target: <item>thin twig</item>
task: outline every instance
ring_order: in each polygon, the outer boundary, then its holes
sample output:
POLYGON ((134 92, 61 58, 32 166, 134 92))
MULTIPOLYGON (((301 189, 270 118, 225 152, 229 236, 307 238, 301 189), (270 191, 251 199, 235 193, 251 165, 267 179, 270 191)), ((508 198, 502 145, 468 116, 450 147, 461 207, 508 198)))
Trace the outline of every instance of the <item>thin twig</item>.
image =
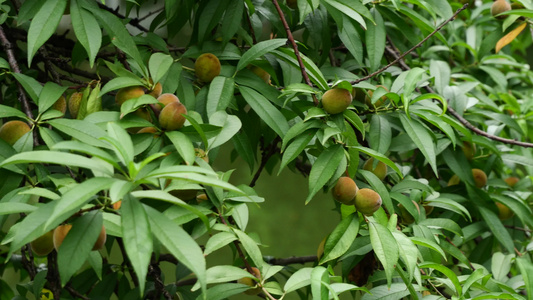
POLYGON ((142 17, 138 18, 139 23, 140 22, 146 19, 152 15, 162 12, 164 9, 164 7, 162 7, 154 11, 150 12, 142 17))
POLYGON ((283 266, 293 264, 303 264, 317 261, 317 255, 313 255, 311 256, 290 257, 286 258, 275 258, 265 259, 266 262, 273 265, 281 265, 283 266))
MULTIPOLYGON (((113 14, 121 19, 124 19, 129 18, 123 15, 118 12, 118 6, 115 10, 97 1, 99 8, 103 9, 113 14)), ((129 24, 144 32, 149 32, 149 30, 140 24, 140 19, 135 18, 131 18, 128 24, 129 24)))
MULTIPOLYGON (((20 69, 18 64, 13 50, 14 48, 12 43, 8 39, 6 35, 2 26, 0 26, 0 41, 3 47, 6 52, 9 64, 12 69, 14 73, 21 73, 21 69, 20 69)), ((28 99, 24 90, 22 86, 17 81, 17 85, 19 90, 19 100, 21 103, 24 111, 28 118, 33 120, 33 116, 28 99)))
POLYGON ((255 32, 252 25, 251 19, 249 13, 248 7, 246 7, 246 15, 247 21, 249 26, 252 39, 254 45, 255 44, 257 43, 255 32))
POLYGON ((445 21, 432 32, 418 43, 410 49, 402 54, 396 59, 388 64, 384 67, 364 77, 351 82, 352 85, 369 79, 383 72, 393 65, 418 48, 439 31, 447 24, 453 20, 454 20, 457 15, 462 11, 468 7, 468 3, 457 10, 453 15, 453 16, 445 21))
POLYGON ((504 227, 516 230, 525 232, 529 233, 533 232, 533 230, 532 230, 525 228, 518 227, 509 225, 504 225, 504 227))
MULTIPOLYGON (((237 241, 233 241, 233 243, 237 250, 239 256, 240 256, 244 263, 247 271, 251 274, 255 274, 254 273, 251 266, 247 260, 242 250, 239 245, 239 242, 237 241)), ((229 226, 227 222, 223 216, 221 215, 223 214, 219 214, 219 217, 224 225, 229 226)))
POLYGON ((90 298, 83 295, 77 291, 69 285, 68 285, 64 287, 71 295, 77 298, 79 298, 85 300, 89 300, 90 298))
POLYGON ((31 246, 29 243, 27 244, 21 248, 21 260, 23 265, 27 271, 29 275, 31 280, 33 280, 36 274, 36 272, 32 253, 31 246), (27 251, 30 259, 27 258, 26 255, 27 251))
POLYGON ((278 150, 277 143, 281 140, 279 136, 272 141, 272 143, 269 149, 268 150, 263 152, 262 155, 261 163, 252 180, 249 185, 250 187, 254 187, 262 172, 268 161, 278 150))
MULTIPOLYGON (((505 144, 515 145, 528 148, 533 148, 533 143, 523 142, 515 140, 509 139, 504 138, 490 134, 476 127, 458 113, 452 107, 448 106, 447 112, 455 118, 462 124, 467 128, 476 134, 505 144)), ((400 56, 391 48, 388 47, 386 48, 389 53, 397 58, 393 61, 394 63, 402 61, 404 56, 400 55, 400 56)), ((435 93, 437 92, 430 87, 426 85, 425 89, 430 93, 435 93)), ((401 64, 402 68, 409 71, 410 67, 405 64, 401 64)))
MULTIPOLYGON (((300 68, 304 80, 309 86, 313 87, 313 86, 306 71, 305 66, 301 58, 298 48, 291 31, 277 0, 272 0, 273 3, 280 17, 280 19, 286 31, 287 37, 292 46, 300 68)), ((316 107, 319 103, 318 100, 313 93, 313 101, 316 107)))

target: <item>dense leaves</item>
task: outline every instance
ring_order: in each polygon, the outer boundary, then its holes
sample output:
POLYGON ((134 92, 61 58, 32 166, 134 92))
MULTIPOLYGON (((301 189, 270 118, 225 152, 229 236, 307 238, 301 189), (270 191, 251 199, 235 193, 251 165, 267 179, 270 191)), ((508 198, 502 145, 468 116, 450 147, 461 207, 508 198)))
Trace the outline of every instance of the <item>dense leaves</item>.
POLYGON ((244 0, 121 1, 116 8, 104 0, 0 1, 0 236, 0 274, 21 274, 15 279, 0 277, 0 299, 52 298, 187 299, 225 299, 245 292, 273 300, 293 296, 302 299, 339 299, 340 293, 355 299, 526 299, 533 297, 531 242, 533 186, 533 74, 530 56, 533 4, 530 0, 513 0, 512 10, 491 16, 492 1, 244 0), (330 200, 340 219, 313 256, 272 259, 258 236, 246 228, 254 212, 248 208, 270 200, 253 190, 264 171, 274 174, 289 169, 293 176, 307 176, 308 187, 299 187, 302 207, 322 192, 330 193, 343 175, 352 178, 358 187, 341 203, 330 200), (254 176, 248 186, 236 183, 231 171, 212 167, 224 150, 241 157, 254 176), (349 98, 321 101, 324 94, 332 88, 349 98), (59 225, 73 224, 59 246, 59 225), (231 249, 231 256, 220 261, 221 249, 231 249), (171 265, 172 275, 161 270, 162 263, 171 265), (206 52, 211 59, 195 63, 206 52), (106 246, 92 247, 99 241, 106 246))

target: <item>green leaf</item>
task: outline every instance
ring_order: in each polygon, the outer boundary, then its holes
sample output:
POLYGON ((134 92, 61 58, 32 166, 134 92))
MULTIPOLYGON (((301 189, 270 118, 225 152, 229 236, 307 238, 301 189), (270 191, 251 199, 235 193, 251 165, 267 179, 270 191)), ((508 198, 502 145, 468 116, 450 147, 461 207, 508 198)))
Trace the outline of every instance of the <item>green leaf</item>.
POLYGON ((118 78, 114 78, 105 84, 105 85, 101 90, 98 95, 98 97, 100 97, 111 91, 119 89, 126 87, 143 85, 142 81, 141 80, 137 78, 127 77, 116 77, 118 78))
POLYGON ((311 293, 314 299, 328 299, 329 292, 325 285, 329 285, 329 279, 328 270, 321 266, 317 266, 312 270, 311 275, 311 293))
POLYGON ((262 41, 256 44, 243 54, 236 67, 235 73, 244 68, 251 62, 267 53, 284 45, 287 43, 287 39, 283 39, 279 38, 280 39, 274 39, 262 41))
POLYGON ((45 2, 36 14, 32 21, 28 30, 27 44, 28 54, 28 65, 30 65, 34 56, 40 47, 50 38, 57 28, 65 10, 67 4, 67 0, 50 0, 45 2))
POLYGON ((449 219, 441 218, 428 218, 418 223, 419 225, 423 225, 429 228, 440 229, 444 229, 454 233, 460 236, 464 236, 460 226, 455 222, 449 219))
POLYGON ((365 136, 365 132, 366 133, 363 122, 357 114, 351 110, 345 110, 343 113, 346 120, 351 124, 362 134, 364 140, 365 136))
POLYGON ((180 155, 187 164, 190 165, 194 164, 196 157, 194 147, 192 143, 188 137, 184 134, 178 131, 172 131, 168 132, 165 132, 165 134, 173 144, 180 155))
POLYGON ((184 208, 188 210, 196 215, 203 221, 207 228, 209 228, 209 222, 205 214, 203 213, 194 206, 189 205, 180 199, 172 195, 167 192, 158 190, 140 190, 131 192, 131 195, 140 199, 144 198, 155 199, 165 201, 176 205, 184 208))
POLYGON ((112 147, 116 154, 125 166, 129 166, 133 162, 134 152, 133 144, 131 138, 127 132, 121 127, 117 124, 113 122, 107 122, 107 130, 108 136, 104 137, 103 139, 111 143, 112 147))
POLYGON ((226 299, 231 296, 242 293, 250 288, 250 286, 244 284, 234 283, 228 283, 216 285, 208 289, 206 293, 203 293, 196 298, 196 300, 206 299, 213 300, 222 300, 226 299))
POLYGON ((372 187, 379 195, 381 198, 384 206, 389 212, 393 212, 394 210, 393 204, 388 190, 383 181, 378 178, 375 174, 369 171, 365 170, 358 170, 358 171, 372 187))
POLYGON ((24 152, 16 154, 1 162, 0 167, 12 164, 29 163, 47 163, 64 165, 72 167, 78 167, 85 168, 106 174, 112 175, 112 170, 110 171, 109 166, 102 161, 94 160, 89 158, 74 154, 54 151, 38 150, 36 151, 24 152))
POLYGON ((336 227, 328 237, 324 246, 324 254, 321 258, 319 264, 322 264, 337 258, 345 254, 352 244, 354 240, 355 240, 359 230, 359 219, 358 214, 352 214, 352 215, 343 219, 336 227))
POLYGON ((43 87, 39 96, 39 113, 43 113, 55 104, 67 89, 67 87, 63 87, 49 81, 43 87))
POLYGON ((514 253, 514 245, 513 240, 509 233, 495 213, 487 208, 480 206, 478 208, 480 212, 482 217, 485 221, 487 225, 501 245, 507 249, 510 253, 514 253))
MULTIPOLYGON (((249 278, 256 279, 254 275, 251 274, 244 269, 229 265, 221 265, 217 266, 210 267, 206 272, 207 284, 219 283, 226 282, 235 281, 239 279, 247 277, 249 278)), ((193 291, 197 289, 198 283, 192 289, 193 291)))
POLYGON ((306 199, 305 204, 309 203, 313 197, 331 178, 334 174, 338 167, 341 161, 344 156, 344 151, 341 145, 333 145, 326 149, 322 152, 314 163, 311 169, 309 177, 309 193, 306 199))
POLYGON ((235 36, 235 35, 239 29, 242 19, 245 6, 243 1, 239 0, 231 0, 227 7, 224 14, 224 19, 223 19, 220 31, 222 34, 223 39, 222 44, 225 45, 231 38, 235 36))
POLYGON ((381 65, 381 60, 385 51, 386 35, 384 20, 383 19, 378 11, 374 9, 372 12, 375 24, 369 24, 365 35, 366 46, 368 58, 370 63, 370 67, 371 71, 377 70, 381 65))
POLYGON ((182 228, 169 219, 163 214, 149 206, 144 205, 150 224, 150 228, 155 236, 166 249, 190 270, 194 272, 201 286, 203 293, 205 293, 207 280, 206 277, 206 262, 202 251, 195 240, 182 228))
POLYGON ((174 61, 172 57, 169 55, 161 53, 154 53, 150 58, 148 65, 151 77, 154 84, 160 81, 166 74, 168 72, 174 61))
POLYGON ((298 157, 307 146, 314 137, 315 130, 308 130, 301 134, 283 151, 283 155, 278 174, 279 175, 286 165, 298 157))
POLYGON ((460 295, 462 294, 462 287, 455 273, 451 270, 443 265, 429 262, 425 262, 425 263, 418 264, 420 268, 429 268, 434 269, 442 273, 447 277, 448 277, 454 286, 455 288, 455 294, 459 296, 460 295))
POLYGON ((209 140, 209 146, 208 150, 218 147, 222 145, 231 139, 234 135, 238 133, 242 126, 240 119, 236 116, 232 115, 228 115, 225 111, 217 111, 209 117, 209 123, 213 125, 220 126, 222 129, 218 135, 213 138, 209 140))
POLYGON ((249 257, 260 271, 262 268, 264 263, 263 258, 261 254, 261 252, 255 241, 251 238, 244 232, 238 229, 234 228, 231 229, 234 231, 249 257))
POLYGON ((283 138, 289 129, 288 123, 283 114, 266 98, 253 89, 244 86, 240 86, 239 89, 243 96, 246 101, 265 123, 272 129, 281 137, 283 138))
POLYGON ((397 231, 392 231, 392 234, 396 241, 398 245, 399 253, 400 257, 403 261, 407 268, 408 273, 409 277, 409 281, 410 283, 413 277, 416 267, 417 260, 420 253, 418 249, 415 245, 404 233, 397 231))
POLYGON ((313 270, 314 269, 309 267, 305 267, 298 270, 294 273, 291 276, 286 282, 284 286, 285 293, 289 293, 296 290, 311 284, 311 274, 313 270))
POLYGON ((12 202, 7 202, 5 203, 0 203, 0 215, 5 215, 21 213, 29 213, 35 211, 38 207, 28 204, 24 203, 12 202))
POLYGON ((55 228, 83 206, 92 197, 100 191, 109 188, 114 181, 113 179, 107 178, 94 177, 86 180, 82 183, 77 185, 64 194, 61 199, 45 204, 25 218, 15 226, 11 227, 8 235, 5 240, 10 238, 8 236, 13 236, 10 247, 10 254, 19 249, 25 244, 41 236, 45 233, 55 228))
MULTIPOLYGON (((310 78, 310 80, 322 90, 327 90, 330 89, 324 76, 320 70, 313 61, 304 55, 300 51, 300 56, 304 64, 305 69, 310 78)), ((272 54, 289 63, 300 72, 300 66, 292 49, 284 48, 280 48, 280 49, 272 51, 272 54)))
MULTIPOLYGON (((363 294, 362 300, 398 300, 403 298, 409 296, 410 292, 407 286, 403 283, 394 283, 389 286, 382 285, 374 287, 370 290, 368 294, 363 294)), ((415 286, 418 291, 421 287, 415 286)))
POLYGON ((152 172, 145 177, 148 178, 162 178, 181 179, 187 181, 221 188, 236 192, 240 194, 244 194, 241 190, 230 184, 226 182, 214 177, 210 177, 199 174, 183 172, 174 172, 170 167, 165 170, 162 168, 153 172, 152 172))
POLYGON ((58 130, 74 138, 84 142, 93 146, 107 148, 109 147, 107 143, 103 142, 100 138, 106 135, 106 132, 98 126, 90 122, 84 120, 62 119, 49 120, 48 123, 58 130))
POLYGON ((80 269, 87 259, 101 232, 103 220, 101 212, 97 211, 92 211, 83 215, 72 224, 72 227, 66 236, 58 250, 58 267, 62 285, 64 286, 76 272, 80 269))
POLYGON ((502 153, 501 158, 504 162, 510 163, 514 163, 526 166, 533 167, 533 161, 532 161, 528 158, 520 155, 512 154, 503 154, 502 153))
POLYGON ((101 46, 102 40, 102 35, 101 30, 94 16, 86 10, 82 8, 81 1, 79 0, 70 0, 70 11, 72 26, 77 39, 87 52, 89 59, 90 67, 93 68, 94 62, 97 54, 101 46))
POLYGON ((39 100, 39 96, 41 92, 42 88, 41 84, 38 81, 31 77, 20 73, 12 73, 12 74, 15 78, 23 87, 33 101, 37 104, 38 104, 39 100))
POLYGON ((206 111, 209 118, 217 111, 225 111, 231 101, 233 97, 235 84, 234 79, 222 76, 216 76, 210 84, 207 99, 206 111))
POLYGON ((204 255, 208 255, 217 250, 223 247, 236 240, 237 238, 234 234, 227 232, 220 232, 210 237, 205 246, 204 255))
POLYGON ((250 172, 253 172, 254 168, 255 160, 255 150, 252 145, 250 140, 245 132, 242 131, 234 135, 232 139, 235 149, 241 158, 248 164, 250 168, 250 172))
POLYGON ((533 293, 533 265, 530 260, 527 259, 523 257, 518 257, 516 260, 516 264, 517 264, 523 277, 524 282, 526 286, 527 295, 532 295, 533 293))
POLYGON ((14 117, 18 117, 23 119, 27 119, 27 117, 24 113, 17 109, 13 108, 9 106, 3 105, 0 104, 0 118, 14 117))
POLYGON ((383 265, 387 279, 387 285, 390 289, 391 285, 391 282, 395 267, 399 258, 399 250, 398 245, 394 237, 390 231, 384 226, 380 224, 370 220, 369 225, 369 230, 372 247, 377 257, 383 265))
POLYGON ((360 146, 352 146, 351 148, 355 149, 364 153, 384 163, 388 166, 392 168, 400 177, 401 178, 403 178, 403 175, 398 166, 387 157, 384 155, 373 150, 372 149, 360 146))
POLYGON ((435 144, 431 136, 425 127, 418 121, 414 119, 410 119, 401 113, 400 118, 401 122, 406 132, 424 156, 428 161, 432 168, 434 174, 438 176, 437 166, 436 163, 435 144))
POLYGON ((148 76, 144 62, 134 41, 131 35, 119 18, 110 12, 91 6, 84 7, 90 10, 96 18, 99 24, 104 27, 104 28, 110 37, 112 43, 118 48, 123 51, 128 55, 131 56, 141 69, 144 77, 149 77, 148 76))
MULTIPOLYGON (((131 263, 139 281, 140 294, 143 295, 145 287, 146 277, 153 249, 152 232, 153 229, 155 235, 161 228, 156 226, 152 229, 150 225, 145 209, 137 198, 128 195, 122 200, 122 204, 120 209, 122 230, 123 239, 125 251, 131 263)), ((176 233, 176 228, 168 228, 165 230, 171 230, 176 233)), ((164 238, 159 241, 163 243, 169 242, 164 238)), ((158 216, 158 221, 162 221, 162 216, 158 216)), ((179 227, 175 225, 172 227, 179 227)), ((169 221, 171 225, 173 223, 169 221)), ((168 223, 164 225, 170 225, 168 223)), ((156 235, 156 237, 161 238, 156 235)))
POLYGON ((392 137, 391 125, 390 124, 386 117, 377 114, 372 117, 370 124, 370 130, 368 138, 369 143, 371 148, 384 155, 385 155, 388 150, 391 143, 392 137))
POLYGON ((438 244, 431 240, 427 239, 423 237, 418 237, 412 236, 414 237, 410 237, 411 240, 414 244, 426 247, 427 248, 431 249, 438 253, 446 260, 446 254, 438 244))

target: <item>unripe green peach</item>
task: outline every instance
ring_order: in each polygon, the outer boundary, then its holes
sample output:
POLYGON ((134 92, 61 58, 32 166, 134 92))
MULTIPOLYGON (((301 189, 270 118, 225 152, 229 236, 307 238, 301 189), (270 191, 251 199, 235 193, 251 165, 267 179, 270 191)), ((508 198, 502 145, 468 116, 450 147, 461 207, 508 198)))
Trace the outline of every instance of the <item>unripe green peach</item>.
POLYGON ((495 202, 495 203, 498 208, 498 218, 501 220, 506 220, 513 217, 514 215, 514 213, 510 208, 503 204, 498 202, 495 202))
MULTIPOLYGON (((260 286, 258 286, 256 281, 251 278, 247 277, 245 277, 238 280, 237 281, 238 283, 247 285, 255 288, 246 290, 244 293, 248 295, 255 295, 259 294, 262 290, 260 286)), ((261 279, 261 274, 258 268, 252 267, 252 273, 256 278, 261 279)))
POLYGON ((156 116, 158 116, 163 108, 165 106, 173 102, 180 102, 178 97, 173 94, 169 93, 165 93, 165 94, 160 95, 157 99, 159 103, 157 104, 152 105, 152 107, 156 116))
POLYGON ((367 188, 363 188, 358 191, 355 198, 355 208, 360 212, 367 216, 372 215, 381 207, 382 200, 378 193, 377 193, 371 189, 367 188))
POLYGON ((476 148, 475 144, 472 143, 464 140, 462 150, 468 160, 472 160, 476 152, 476 148))
POLYGON ((434 209, 434 206, 427 205, 423 205, 423 209, 424 208, 426 212, 426 216, 430 214, 431 214, 434 209))
POLYGON ((326 239, 327 241, 327 235, 321 242, 318 247, 317 250, 317 260, 321 260, 320 259, 324 253, 325 245, 326 239))
POLYGON ((54 249, 53 238, 53 231, 49 231, 40 237, 36 239, 30 243, 32 251, 33 251, 35 255, 40 256, 46 256, 54 249))
POLYGON ((143 128, 142 128, 138 131, 137 132, 138 134, 143 133, 148 133, 157 134, 158 132, 158 130, 154 127, 145 127, 143 128))
POLYGON ((321 99, 322 105, 324 110, 330 114, 335 114, 343 112, 352 102, 352 98, 350 93, 348 90, 340 88, 334 88, 325 92, 321 99))
POLYGON ((148 94, 154 97, 154 98, 158 98, 161 95, 162 91, 162 87, 161 83, 158 82, 148 94))
POLYGON ((460 183, 460 180, 458 176, 454 174, 449 180, 447 186, 451 186, 456 185, 460 183))
MULTIPOLYGON (((365 97, 365 101, 368 106, 372 106, 372 104, 371 102, 374 91, 372 90, 368 90, 367 92, 367 96, 365 97)), ((387 99, 387 97, 386 96, 382 96, 379 100, 374 103, 374 106, 377 107, 381 106, 387 99)), ((384 89, 385 89, 388 93, 389 89, 382 85, 378 85, 375 87, 379 88, 380 87, 384 89)))
POLYGON ((120 88, 115 97, 115 101, 118 106, 122 105, 125 101, 143 96, 145 94, 144 89, 142 86, 129 86, 131 87, 120 88))
MULTIPOLYGON (((415 220, 415 219, 407 210, 402 204, 398 204, 398 205, 400 212, 400 216, 402 219, 403 223, 408 224, 412 224, 415 220)), ((412 201, 416 208, 418 212, 419 214, 420 212, 419 204, 414 201, 412 201)))
POLYGON ((16 120, 12 120, 14 121, 9 121, 4 124, 0 127, 0 138, 7 142, 8 144, 13 145, 24 135, 31 130, 28 124, 22 121, 16 120))
MULTIPOLYGON (((58 250, 65 238, 69 232, 71 230, 72 226, 71 224, 64 224, 66 225, 61 225, 56 228, 53 232, 53 244, 55 249, 58 250)), ((107 235, 106 236, 106 231, 104 226, 103 225, 100 233, 92 249, 93 250, 98 250, 102 248, 105 243, 107 235)))
POLYGON ((215 77, 219 75, 221 70, 221 65, 219 59, 214 55, 210 53, 204 53, 198 57, 195 63, 195 73, 198 79, 202 82, 208 83, 212 81, 215 77))
POLYGON ((122 200, 120 200, 114 203, 113 204, 112 206, 114 210, 118 210, 120 209, 122 200))
POLYGON ((56 101, 52 107, 54 109, 61 112, 64 115, 66 113, 67 105, 66 100, 64 96, 60 96, 60 98, 56 101))
POLYGON ((270 78, 271 78, 270 74, 261 68, 253 65, 252 64, 249 68, 252 72, 262 79, 266 84, 270 84, 270 78))
POLYGON ((202 149, 198 148, 194 148, 195 152, 195 155, 203 160, 207 163, 209 163, 209 158, 205 151, 202 149))
POLYGON ((501 16, 497 16, 498 14, 511 10, 511 5, 505 0, 497 0, 492 4, 491 9, 491 15, 499 19, 504 19, 508 16, 507 15, 501 16))
POLYGON ((68 107, 70 114, 73 119, 76 119, 79 111, 80 105, 83 95, 84 94, 80 92, 76 92, 70 95, 68 102, 68 107))
POLYGON ((197 195, 197 198, 196 196, 197 203, 201 203, 207 201, 208 201, 208 196, 204 193, 197 195))
POLYGON ((377 166, 373 169, 374 158, 370 158, 370 159, 366 161, 362 168, 365 170, 370 171, 375 175, 381 180, 383 181, 387 174, 387 168, 386 164, 380 161, 378 161, 377 166))
POLYGON ((483 171, 479 169, 472 169, 472 174, 474 178, 475 184, 478 188, 480 188, 484 187, 487 183, 487 177, 484 171, 483 171))
POLYGON ((176 130, 182 128, 186 120, 186 118, 181 114, 187 114, 187 110, 184 105, 178 102, 172 102, 165 106, 161 111, 159 115, 159 122, 162 129, 169 131, 176 130))
POLYGON ((298 0, 286 0, 286 3, 289 8, 294 9, 298 9, 298 0))
POLYGON ((350 205, 354 204, 355 197, 359 189, 353 179, 349 177, 343 176, 345 177, 340 177, 335 186, 332 190, 332 192, 334 199, 346 205, 350 205))
POLYGON ((366 95, 363 89, 354 87, 352 90, 353 99, 360 102, 364 103, 366 99, 366 95))
POLYGON ((520 180, 519 178, 515 177, 509 177, 504 180, 510 187, 514 187, 520 180))

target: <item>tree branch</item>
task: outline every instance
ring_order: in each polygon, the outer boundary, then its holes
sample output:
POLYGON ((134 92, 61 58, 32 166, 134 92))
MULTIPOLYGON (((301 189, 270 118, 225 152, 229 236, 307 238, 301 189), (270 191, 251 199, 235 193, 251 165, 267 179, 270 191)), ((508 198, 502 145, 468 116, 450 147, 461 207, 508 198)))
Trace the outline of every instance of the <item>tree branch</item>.
POLYGON ((261 174, 269 159, 276 153, 278 149, 277 145, 280 140, 279 136, 272 141, 272 143, 269 149, 266 153, 264 152, 263 151, 262 156, 261 163, 252 180, 249 185, 250 187, 254 187, 261 174))
POLYGON ((115 10, 97 1, 99 8, 103 9, 109 12, 122 19, 130 19, 129 24, 144 32, 149 32, 149 30, 141 25, 140 24, 140 19, 136 18, 131 18, 131 19, 123 15, 118 12, 118 6, 115 10))
POLYGON ((369 79, 383 72, 393 65, 397 63, 410 53, 418 48, 439 31, 447 24, 453 20, 454 20, 457 15, 462 11, 468 7, 468 3, 467 3, 460 8, 453 14, 453 16, 445 21, 432 32, 418 43, 410 49, 402 54, 396 59, 388 64, 384 67, 364 77, 351 82, 352 85, 369 79))
MULTIPOLYGON (((9 65, 10 65, 14 73, 21 73, 21 70, 19 66, 15 57, 13 49, 14 49, 13 45, 8 39, 6 35, 2 26, 0 26, 0 41, 7 55, 9 65)), ((25 113, 27 117, 33 120, 33 116, 28 99, 24 90, 20 83, 17 80, 17 85, 19 92, 19 100, 25 113)))
MULTIPOLYGON (((462 124, 467 128, 476 134, 502 143, 507 144, 519 146, 527 148, 533 148, 533 143, 523 142, 515 140, 509 139, 504 138, 490 134, 476 127, 467 120, 451 107, 448 105, 447 112, 455 118, 462 124)), ((393 45, 385 49, 392 55, 397 58, 388 65, 399 62, 403 62, 403 58, 405 55, 398 56, 397 52, 393 49, 393 45)), ((402 69, 407 70, 411 69, 408 65, 404 63, 400 63, 402 69)), ((425 88, 428 92, 433 93, 437 93, 431 87, 427 86, 425 88)))
MULTIPOLYGON (((309 86, 313 87, 313 86, 306 71, 305 66, 301 58, 298 48, 288 24, 281 9, 277 0, 272 0, 273 3, 280 17, 280 19, 286 31, 287 37, 292 46, 300 68, 304 80, 309 86)), ((315 106, 318 106, 319 102, 315 95, 312 95, 315 106)))
POLYGON ((282 265, 284 266, 292 264, 303 264, 313 262, 317 262, 317 257, 316 255, 312 255, 310 256, 293 257, 283 258, 266 258, 265 261, 270 264, 275 265, 282 265))

